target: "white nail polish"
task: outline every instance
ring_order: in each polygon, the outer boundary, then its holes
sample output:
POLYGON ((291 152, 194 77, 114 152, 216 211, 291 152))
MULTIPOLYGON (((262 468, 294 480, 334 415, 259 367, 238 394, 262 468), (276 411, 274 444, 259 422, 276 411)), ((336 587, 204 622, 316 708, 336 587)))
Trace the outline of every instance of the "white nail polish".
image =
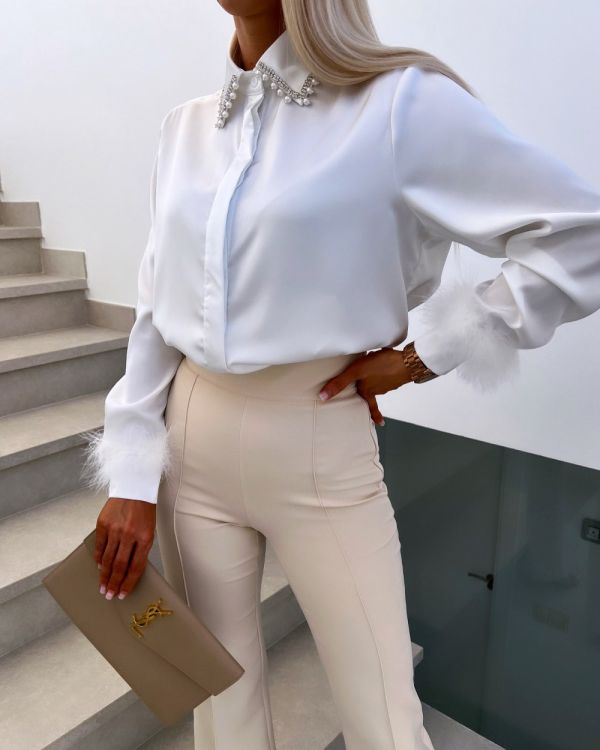
POLYGON ((106 598, 107 600, 111 600, 113 598, 114 594, 115 593, 109 590, 106 594, 106 598))
POLYGON ((104 595, 106 592, 106 586, 103 584, 101 584, 99 590, 102 595, 104 595))

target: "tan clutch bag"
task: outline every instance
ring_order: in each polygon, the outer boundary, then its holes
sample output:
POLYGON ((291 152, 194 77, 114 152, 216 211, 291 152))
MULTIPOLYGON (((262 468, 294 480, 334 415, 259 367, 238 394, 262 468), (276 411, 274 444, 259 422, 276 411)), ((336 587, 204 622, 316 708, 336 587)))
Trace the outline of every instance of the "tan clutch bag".
POLYGON ((196 706, 212 695, 217 695, 238 680, 245 670, 197 617, 148 559, 141 576, 133 590, 123 599, 106 600, 99 592, 99 572, 94 557, 96 529, 46 576, 42 582, 73 622, 122 677, 145 704, 166 725, 176 724, 196 706))

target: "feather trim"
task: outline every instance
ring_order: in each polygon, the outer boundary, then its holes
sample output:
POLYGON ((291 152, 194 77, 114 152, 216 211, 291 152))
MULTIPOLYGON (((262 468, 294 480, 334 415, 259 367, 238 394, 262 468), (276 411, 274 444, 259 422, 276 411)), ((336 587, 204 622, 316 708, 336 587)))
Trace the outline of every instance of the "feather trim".
MULTIPOLYGON (((488 392, 496 389, 500 383, 512 380, 520 370, 519 350, 514 339, 513 332, 504 321, 483 303, 471 281, 462 278, 439 287, 433 295, 421 306, 425 333, 418 337, 428 344, 423 344, 425 350, 431 346, 432 352, 457 363, 455 369, 458 378, 481 392, 488 392)), ((435 366, 430 365, 435 372, 435 366)))
POLYGON ((170 473, 172 466, 172 457, 169 444, 169 429, 156 433, 146 433, 141 436, 139 430, 133 431, 131 435, 120 434, 116 437, 107 435, 102 429, 80 433, 86 443, 84 450, 84 461, 81 473, 81 478, 85 486, 97 491, 108 490, 110 483, 132 474, 139 476, 155 476, 159 478, 170 473))

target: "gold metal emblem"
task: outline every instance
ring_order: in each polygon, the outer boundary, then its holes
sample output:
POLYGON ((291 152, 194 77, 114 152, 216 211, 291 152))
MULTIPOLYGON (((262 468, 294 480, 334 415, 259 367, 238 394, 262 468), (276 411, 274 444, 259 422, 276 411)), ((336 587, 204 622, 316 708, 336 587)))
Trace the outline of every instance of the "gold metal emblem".
POLYGON ((149 604, 146 608, 145 612, 141 615, 132 614, 130 628, 135 632, 138 637, 144 637, 141 628, 147 627, 152 621, 158 617, 173 614, 173 610, 169 609, 163 609, 161 606, 162 598, 158 598, 157 602, 149 604))

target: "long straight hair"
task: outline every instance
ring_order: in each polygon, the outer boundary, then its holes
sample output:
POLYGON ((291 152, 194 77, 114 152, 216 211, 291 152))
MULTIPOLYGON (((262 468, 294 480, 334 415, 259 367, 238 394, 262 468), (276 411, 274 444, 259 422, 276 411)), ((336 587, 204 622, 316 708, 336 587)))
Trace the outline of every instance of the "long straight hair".
POLYGON ((384 71, 416 65, 439 72, 449 77, 474 96, 478 96, 468 83, 455 71, 436 56, 418 48, 390 46, 383 44, 378 37, 367 0, 281 0, 282 22, 288 33, 293 47, 305 66, 321 81, 335 85, 347 85, 363 82, 384 71))

